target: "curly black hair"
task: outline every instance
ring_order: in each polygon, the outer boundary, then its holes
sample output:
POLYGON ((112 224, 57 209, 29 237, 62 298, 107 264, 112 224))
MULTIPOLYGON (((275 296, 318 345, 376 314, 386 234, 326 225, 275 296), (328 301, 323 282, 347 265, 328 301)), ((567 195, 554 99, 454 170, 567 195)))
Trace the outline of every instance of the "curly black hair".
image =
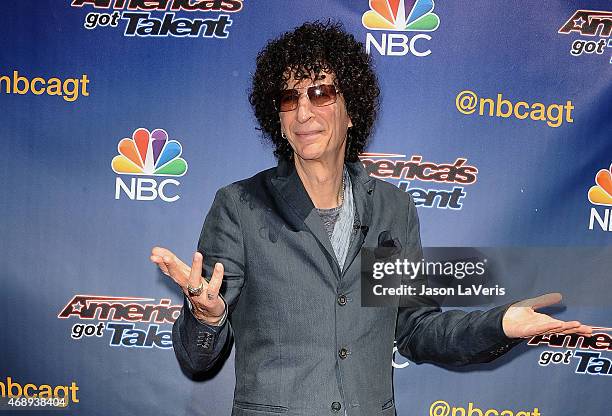
POLYGON ((357 157, 367 146, 379 106, 380 91, 370 56, 365 52, 363 43, 356 40, 353 35, 346 32, 341 23, 329 21, 325 22, 315 21, 305 23, 269 42, 258 54, 249 99, 260 127, 264 139, 272 143, 275 148, 274 153, 277 159, 293 159, 293 151, 288 141, 282 138, 279 116, 274 101, 287 86, 287 73, 292 73, 296 79, 312 78, 312 74, 318 75, 321 71, 335 73, 334 84, 344 96, 347 112, 354 126, 348 129, 345 159, 349 161, 358 161, 357 157))

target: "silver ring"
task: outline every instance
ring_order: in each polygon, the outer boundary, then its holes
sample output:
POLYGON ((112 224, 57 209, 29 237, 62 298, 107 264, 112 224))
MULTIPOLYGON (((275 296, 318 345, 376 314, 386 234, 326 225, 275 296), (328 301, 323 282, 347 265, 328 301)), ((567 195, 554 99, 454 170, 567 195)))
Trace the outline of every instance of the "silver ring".
POLYGON ((200 285, 196 288, 191 287, 188 283, 187 289, 190 296, 198 296, 202 294, 204 286, 204 282, 202 279, 200 285))

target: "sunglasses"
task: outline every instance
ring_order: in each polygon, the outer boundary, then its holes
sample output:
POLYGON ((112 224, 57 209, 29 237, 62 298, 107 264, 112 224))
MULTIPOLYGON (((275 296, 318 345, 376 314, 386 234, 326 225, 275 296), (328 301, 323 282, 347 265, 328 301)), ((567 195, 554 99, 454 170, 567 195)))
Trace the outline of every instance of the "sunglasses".
POLYGON ((336 87, 332 84, 323 84, 307 87, 282 90, 277 100, 274 100, 277 110, 281 112, 285 112, 297 109, 300 96, 305 93, 300 93, 299 90, 306 89, 306 94, 309 100, 314 106, 321 107, 330 105, 336 102, 337 94, 338 93, 336 87))

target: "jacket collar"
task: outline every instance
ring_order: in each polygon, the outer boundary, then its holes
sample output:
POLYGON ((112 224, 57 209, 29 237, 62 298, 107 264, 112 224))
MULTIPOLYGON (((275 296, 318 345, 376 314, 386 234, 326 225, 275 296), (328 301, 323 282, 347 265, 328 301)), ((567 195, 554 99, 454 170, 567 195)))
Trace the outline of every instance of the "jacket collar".
MULTIPOLYGON (((309 230, 326 250, 329 258, 336 258, 329 238, 320 218, 295 168, 293 161, 281 159, 278 164, 277 168, 272 171, 271 182, 275 191, 275 200, 288 221, 296 230, 309 230)), ((358 252, 362 242, 362 238, 368 230, 372 213, 372 201, 375 184, 375 180, 368 175, 362 163, 358 162, 345 162, 352 183, 355 206, 359 222, 354 225, 361 230, 359 241, 350 247, 345 262, 345 269, 348 267, 358 252)))
MULTIPOLYGON (((296 212, 303 221, 314 208, 314 205, 309 197, 295 168, 294 162, 286 159, 281 159, 271 179, 273 185, 296 212)), ((353 185, 353 190, 356 200, 362 200, 367 195, 371 195, 373 191, 375 181, 367 173, 362 163, 358 161, 356 162, 345 162, 345 164, 353 185)), ((365 210, 358 210, 361 219, 364 220, 361 214, 366 214, 365 210)))

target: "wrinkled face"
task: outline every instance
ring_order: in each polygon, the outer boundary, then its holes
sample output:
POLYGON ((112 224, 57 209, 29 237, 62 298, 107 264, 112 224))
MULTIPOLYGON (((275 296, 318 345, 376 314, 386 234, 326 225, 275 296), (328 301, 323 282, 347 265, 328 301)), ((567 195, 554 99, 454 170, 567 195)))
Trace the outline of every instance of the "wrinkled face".
POLYGON ((323 72, 317 76, 317 80, 307 79, 296 80, 292 74, 287 83, 289 89, 296 89, 300 93, 297 104, 297 108, 289 111, 279 112, 281 127, 294 152, 294 157, 306 160, 324 160, 335 161, 339 156, 343 158, 345 150, 347 129, 353 125, 346 111, 345 101, 342 94, 338 92, 335 103, 323 106, 316 106, 308 97, 307 88, 314 85, 333 84, 335 79, 334 74, 323 72))

